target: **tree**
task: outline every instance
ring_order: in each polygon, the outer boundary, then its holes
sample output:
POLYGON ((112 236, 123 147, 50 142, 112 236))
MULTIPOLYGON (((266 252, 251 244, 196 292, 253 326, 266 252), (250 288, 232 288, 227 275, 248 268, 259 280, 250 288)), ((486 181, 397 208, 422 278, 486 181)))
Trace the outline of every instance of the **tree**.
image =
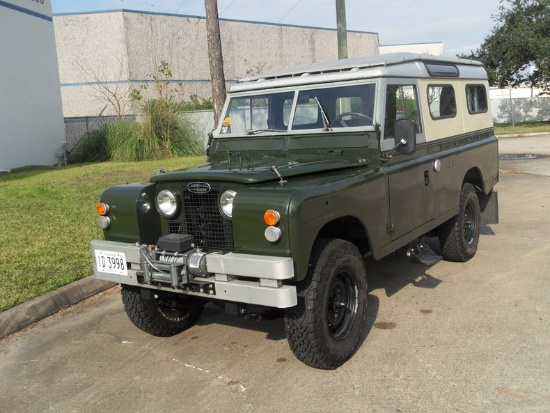
POLYGON ((210 70, 212 81, 212 95, 214 107, 214 124, 217 125, 225 99, 226 92, 223 66, 223 62, 219 24, 217 0, 205 0, 207 37, 208 43, 208 50, 210 66, 210 70))
POLYGON ((486 67, 491 85, 504 87, 510 84, 515 85, 525 82, 529 83, 531 87, 546 85, 550 80, 550 0, 501 0, 498 13, 494 18, 496 24, 491 33, 477 51, 460 57, 472 58, 481 61, 486 67))

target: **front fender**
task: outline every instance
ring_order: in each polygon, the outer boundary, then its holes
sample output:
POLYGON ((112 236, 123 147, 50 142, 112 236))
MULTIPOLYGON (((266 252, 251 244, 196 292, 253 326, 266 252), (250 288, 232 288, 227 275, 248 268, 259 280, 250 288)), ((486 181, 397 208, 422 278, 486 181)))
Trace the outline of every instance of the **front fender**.
POLYGON ((128 184, 115 186, 108 189, 101 195, 101 202, 105 203, 109 205, 109 210, 108 215, 111 220, 111 224, 104 232, 104 240, 132 243, 138 242, 144 244, 155 244, 161 235, 161 228, 160 217, 155 207, 155 184, 128 184))

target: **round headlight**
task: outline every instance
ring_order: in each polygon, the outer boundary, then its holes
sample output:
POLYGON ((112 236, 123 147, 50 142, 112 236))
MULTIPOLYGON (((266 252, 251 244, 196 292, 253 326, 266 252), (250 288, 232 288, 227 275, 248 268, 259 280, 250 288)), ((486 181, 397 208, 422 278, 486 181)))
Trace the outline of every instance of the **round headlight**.
POLYGON ((173 217, 178 211, 178 203, 177 198, 175 194, 169 190, 163 189, 157 195, 156 200, 158 208, 161 213, 167 217, 173 217))
POLYGON ((225 190, 220 197, 220 208, 222 212, 226 217, 230 219, 232 218, 233 202, 236 195, 236 192, 232 190, 225 190))

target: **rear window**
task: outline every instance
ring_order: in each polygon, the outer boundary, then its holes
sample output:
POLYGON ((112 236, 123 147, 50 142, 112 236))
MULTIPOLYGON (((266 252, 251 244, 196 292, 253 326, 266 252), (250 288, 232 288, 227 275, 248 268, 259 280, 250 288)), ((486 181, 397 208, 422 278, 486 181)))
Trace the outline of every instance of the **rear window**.
POLYGON ((454 87, 451 85, 430 85, 428 88, 428 98, 430 113, 433 119, 437 119, 450 118, 456 116, 457 108, 454 87))
POLYGON ((436 77, 459 77, 459 72, 458 68, 454 65, 450 64, 438 63, 425 63, 427 69, 430 75, 436 77))
POLYGON ((486 89, 484 85, 466 85, 466 94, 468 110, 470 114, 485 113, 488 109, 487 96, 486 89))

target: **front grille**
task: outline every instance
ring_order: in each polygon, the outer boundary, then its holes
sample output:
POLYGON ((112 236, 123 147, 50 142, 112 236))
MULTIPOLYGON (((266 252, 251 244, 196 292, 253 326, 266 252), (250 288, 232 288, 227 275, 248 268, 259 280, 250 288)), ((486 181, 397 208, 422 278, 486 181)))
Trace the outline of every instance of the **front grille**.
POLYGON ((216 183, 210 183, 211 191, 204 193, 193 193, 188 191, 187 186, 184 182, 182 190, 183 209, 182 216, 182 221, 170 221, 168 225, 170 233, 186 233, 192 235, 196 246, 207 249, 233 250, 233 239, 232 226, 231 222, 224 219, 221 214, 218 207, 219 191, 219 185, 216 183))

